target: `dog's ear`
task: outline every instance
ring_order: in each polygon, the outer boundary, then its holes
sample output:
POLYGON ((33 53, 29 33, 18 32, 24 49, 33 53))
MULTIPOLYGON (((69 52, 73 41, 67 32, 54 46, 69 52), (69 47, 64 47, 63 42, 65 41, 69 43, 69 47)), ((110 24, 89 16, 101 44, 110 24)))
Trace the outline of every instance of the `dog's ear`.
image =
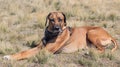
POLYGON ((64 15, 64 19, 65 27, 67 25, 66 21, 66 17, 64 13, 62 12, 63 17, 64 15))
POLYGON ((52 14, 50 12, 46 18, 45 25, 46 26, 49 20, 49 16, 52 14))

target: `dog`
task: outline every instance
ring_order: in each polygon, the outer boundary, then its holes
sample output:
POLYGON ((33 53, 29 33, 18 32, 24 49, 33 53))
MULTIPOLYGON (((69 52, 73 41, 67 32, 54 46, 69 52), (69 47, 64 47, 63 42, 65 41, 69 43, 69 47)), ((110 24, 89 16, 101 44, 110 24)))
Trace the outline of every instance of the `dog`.
POLYGON ((43 38, 41 43, 36 47, 25 51, 23 51, 19 53, 11 55, 7 55, 2 58, 10 60, 9 59, 19 60, 31 57, 32 56, 37 54, 40 50, 41 49, 45 49, 51 52, 51 53, 55 53, 60 50, 61 50, 61 52, 69 53, 74 52, 80 49, 84 49, 88 48, 87 43, 87 41, 89 41, 97 48, 100 53, 103 53, 105 50, 105 45, 106 47, 108 43, 109 44, 113 42, 114 44, 114 48, 112 48, 111 52, 114 52, 118 47, 118 45, 115 39, 102 28, 100 27, 89 26, 77 27, 70 27, 72 28, 65 26, 67 25, 66 21, 66 17, 64 13, 60 12, 53 12, 49 13, 46 19, 46 21, 45 25, 47 25, 46 29, 45 30, 45 34, 43 38))

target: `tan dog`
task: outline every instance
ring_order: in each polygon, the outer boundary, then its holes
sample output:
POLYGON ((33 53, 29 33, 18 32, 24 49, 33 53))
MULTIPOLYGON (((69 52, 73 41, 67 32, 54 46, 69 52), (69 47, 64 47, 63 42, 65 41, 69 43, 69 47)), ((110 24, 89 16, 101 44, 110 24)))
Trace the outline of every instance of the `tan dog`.
POLYGON ((114 39, 103 29, 99 27, 87 26, 81 27, 77 27, 69 29, 70 28, 66 27, 66 19, 65 15, 61 12, 52 12, 47 16, 46 21, 46 26, 48 21, 49 22, 48 26, 46 28, 45 35, 42 40, 42 43, 41 43, 36 47, 32 49, 21 52, 16 54, 10 55, 8 55, 4 56, 4 59, 13 59, 18 60, 28 58, 34 55, 39 52, 43 45, 43 43, 45 47, 44 48, 49 51, 53 53, 58 52, 56 51, 61 50, 62 52, 71 53, 69 52, 74 52, 80 49, 84 49, 87 48, 87 40, 88 40, 93 43, 94 46, 97 47, 100 52, 104 52, 105 48, 103 47, 112 42, 114 43, 114 49, 113 47, 112 52, 117 49, 118 46, 115 40, 116 39, 114 39))

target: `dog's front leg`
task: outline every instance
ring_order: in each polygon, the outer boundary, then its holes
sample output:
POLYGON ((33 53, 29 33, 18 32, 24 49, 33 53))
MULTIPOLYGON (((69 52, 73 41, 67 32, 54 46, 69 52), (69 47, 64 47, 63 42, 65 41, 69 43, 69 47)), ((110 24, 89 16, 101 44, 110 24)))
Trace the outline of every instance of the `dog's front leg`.
POLYGON ((46 49, 51 52, 54 53, 60 49, 61 47, 65 45, 65 44, 68 40, 70 36, 70 33, 68 29, 66 29, 62 32, 63 33, 59 35, 56 39, 54 43, 48 43, 45 48, 46 49))
MULTIPOLYGON (((62 47, 69 38, 70 36, 69 30, 65 29, 62 34, 57 37, 55 42, 53 43, 48 43, 45 48, 47 50, 53 53, 54 53, 62 47)), ((40 50, 42 46, 40 43, 37 47, 27 50, 21 52, 16 54, 11 55, 7 55, 3 57, 4 59, 11 60, 19 60, 23 59, 28 58, 37 54, 40 50)))
POLYGON ((4 59, 9 60, 19 60, 28 58, 35 55, 39 52, 41 48, 39 48, 43 46, 39 45, 37 47, 27 50, 21 52, 11 55, 6 55, 2 58, 4 59))

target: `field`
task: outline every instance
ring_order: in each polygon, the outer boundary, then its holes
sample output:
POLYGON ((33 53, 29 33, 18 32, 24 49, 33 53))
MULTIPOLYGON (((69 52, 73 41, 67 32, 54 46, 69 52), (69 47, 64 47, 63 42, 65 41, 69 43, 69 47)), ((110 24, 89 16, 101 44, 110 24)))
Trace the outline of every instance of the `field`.
POLYGON ((64 12, 67 18, 67 25, 70 26, 98 26, 102 27, 106 30, 117 40, 118 44, 120 44, 120 0, 0 0, 0 67, 120 67, 120 49, 111 54, 110 50, 112 46, 109 47, 104 54, 99 54, 94 52, 94 49, 90 49, 86 55, 86 51, 80 51, 68 54, 61 54, 63 53, 57 54, 52 54, 44 50, 40 51, 40 53, 35 56, 28 59, 17 61, 12 60, 10 61, 4 60, 1 58, 5 55, 12 54, 25 50, 32 48, 38 44, 43 36, 45 26, 44 22, 45 24, 46 16, 50 13, 48 12, 59 11, 64 12))

